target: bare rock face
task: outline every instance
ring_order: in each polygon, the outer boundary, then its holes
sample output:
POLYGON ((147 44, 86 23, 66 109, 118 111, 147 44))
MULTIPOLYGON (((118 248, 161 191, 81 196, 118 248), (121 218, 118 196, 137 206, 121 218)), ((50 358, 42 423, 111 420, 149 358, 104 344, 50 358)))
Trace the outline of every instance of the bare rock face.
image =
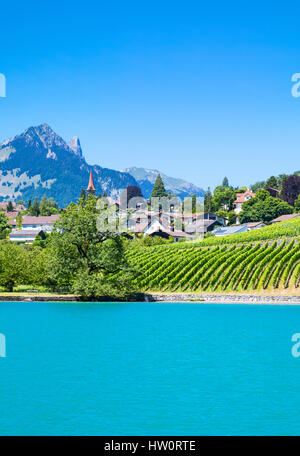
POLYGON ((82 151, 80 141, 78 137, 76 136, 74 136, 68 143, 68 145, 73 152, 77 155, 81 157, 82 157, 82 151))
POLYGON ((36 127, 30 127, 21 134, 3 142, 0 146, 0 201, 11 200, 22 200, 27 201, 36 197, 41 198, 44 194, 48 197, 53 197, 62 207, 78 199, 82 188, 86 189, 91 168, 93 171, 96 194, 105 192, 109 195, 116 197, 128 186, 137 185, 136 180, 130 174, 96 166, 90 166, 83 156, 79 138, 75 137, 68 143, 51 129, 49 125, 43 124, 36 127))

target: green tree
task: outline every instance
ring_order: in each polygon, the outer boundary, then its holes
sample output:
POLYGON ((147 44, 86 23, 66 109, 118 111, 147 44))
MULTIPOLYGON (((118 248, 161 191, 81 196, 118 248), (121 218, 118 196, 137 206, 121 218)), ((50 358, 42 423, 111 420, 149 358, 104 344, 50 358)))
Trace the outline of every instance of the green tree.
POLYGON ((224 187, 229 187, 229 182, 227 177, 225 176, 223 180, 222 185, 224 187))
POLYGON ((217 186, 214 191, 213 201, 213 205, 214 211, 221 209, 232 210, 233 208, 233 202, 234 202, 236 198, 236 194, 235 190, 231 187, 217 186))
POLYGON ((86 197, 86 192, 84 188, 81 189, 80 198, 81 200, 85 201, 86 197))
POLYGON ((42 216, 48 216, 59 213, 59 207, 56 201, 52 197, 47 199, 48 198, 44 195, 41 200, 41 202, 39 206, 39 215, 42 216))
POLYGON ((293 206, 300 193, 300 176, 296 175, 290 175, 285 178, 282 183, 281 198, 289 204, 293 206))
POLYGON ((42 233, 44 234, 38 235, 36 236, 32 245, 35 246, 43 248, 43 249, 47 247, 49 243, 49 234, 45 232, 42 233))
POLYGON ((192 212, 194 215, 197 211, 197 199, 196 194, 192 194, 192 212))
POLYGON ((234 211, 229 211, 227 215, 228 225, 232 225, 236 224, 237 215, 236 214, 234 211))
POLYGON ((28 215, 33 216, 39 216, 40 212, 39 201, 37 197, 34 200, 33 205, 30 206, 27 210, 28 215))
POLYGON ((266 181, 259 181, 255 183, 256 184, 251 185, 251 188, 252 192, 256 193, 259 190, 264 188, 266 183, 264 182, 266 181))
POLYGON ((122 237, 110 230, 109 224, 99 223, 99 216, 105 218, 105 209, 96 209, 97 202, 93 195, 88 195, 84 205, 72 203, 64 210, 56 224, 49 241, 49 255, 48 270, 49 278, 58 286, 68 286, 75 292, 87 298, 94 298, 98 296, 115 296, 124 297, 133 290, 132 281, 134 275, 127 262, 122 237))
POLYGON ((235 189, 236 193, 245 193, 247 191, 247 187, 245 186, 243 186, 235 189))
POLYGON ((299 213, 300 211, 300 194, 295 201, 294 208, 295 213, 299 213))
POLYGON ((163 197, 167 197, 168 195, 168 194, 166 190, 162 179, 160 174, 158 174, 156 178, 154 186, 151 194, 151 198, 156 197, 162 198, 163 197))
MULTIPOLYGON (((252 222, 259 222, 257 221, 269 222, 275 218, 285 214, 289 214, 293 213, 293 207, 278 198, 272 198, 270 195, 264 198, 264 194, 262 193, 260 194, 264 199, 258 197, 252 198, 243 204, 243 208, 239 215, 239 219, 241 223, 252 222)), ((267 192, 265 190, 261 190, 261 192, 267 192)))
POLYGON ((264 201, 268 198, 270 197, 269 193, 268 191, 264 189, 259 189, 261 190, 258 190, 256 194, 256 198, 259 200, 264 201))
POLYGON ((213 199, 212 194, 210 190, 210 188, 209 186, 204 196, 204 211, 207 212, 211 212, 213 209, 213 199))
POLYGON ((8 242, 3 242, 0 247, 0 285, 4 287, 8 291, 13 291, 14 286, 23 282, 24 274, 26 270, 24 267, 24 260, 23 249, 21 246, 8 242))
POLYGON ((8 212, 12 212, 14 211, 14 207, 12 201, 9 201, 7 205, 6 211, 8 212))
POLYGON ((232 225, 236 224, 236 220, 237 216, 235 212, 234 211, 230 211, 220 210, 218 211, 216 211, 216 215, 225 219, 226 220, 228 225, 232 225))
POLYGON ((49 252, 44 245, 38 243, 38 240, 37 243, 23 247, 23 262, 25 271, 22 278, 23 284, 38 286, 44 285, 45 286, 54 286, 50 279, 47 269, 47 265, 49 260, 49 252))
POLYGON ((22 224, 23 218, 21 214, 18 214, 17 218, 16 219, 16 225, 17 229, 21 230, 22 228, 22 224))
POLYGON ((274 176, 272 176, 266 181, 265 186, 265 188, 273 188, 278 189, 279 187, 278 179, 274 176))
POLYGON ((5 239, 11 230, 11 228, 9 224, 8 223, 8 219, 4 213, 2 212, 0 212, 0 239, 5 239))

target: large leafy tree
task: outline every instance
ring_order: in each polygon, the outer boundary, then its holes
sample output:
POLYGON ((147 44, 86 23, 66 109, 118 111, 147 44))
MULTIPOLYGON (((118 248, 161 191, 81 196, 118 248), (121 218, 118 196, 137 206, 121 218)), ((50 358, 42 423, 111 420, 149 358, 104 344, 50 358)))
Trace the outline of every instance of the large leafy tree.
POLYGON ((293 206, 300 193, 300 176, 299 176, 295 174, 293 175, 287 176, 283 181, 282 183, 281 198, 289 204, 293 206))
POLYGON ((217 186, 214 191, 213 200, 213 210, 215 211, 221 209, 232 210, 233 208, 233 202, 234 202, 236 198, 236 194, 235 190, 231 187, 223 186, 217 186))
POLYGON ((239 219, 241 223, 254 222, 258 221, 269 222, 274 219, 282 215, 287 214, 293 213, 293 207, 278 198, 272 198, 266 190, 259 190, 255 198, 252 198, 243 204, 242 212, 239 215, 239 219))
POLYGON ((86 200, 80 200, 78 204, 72 203, 62 213, 50 237, 49 246, 50 251, 49 260, 49 277, 58 287, 67 286, 84 297, 91 298, 99 296, 114 296, 125 297, 133 290, 132 283, 133 273, 126 260, 122 238, 110 229, 109 222, 105 219, 106 213, 106 208, 97 209, 97 201, 93 195, 88 195, 86 200))
POLYGON ((271 176, 265 183, 265 188, 273 188, 278 189, 279 187, 279 181, 275 176, 271 176))
POLYGON ((16 244, 3 242, 0 247, 0 285, 4 287, 8 291, 13 291, 13 287, 23 281, 24 270, 23 253, 23 248, 16 244))
POLYGON ((58 214, 60 210, 60 209, 56 201, 52 197, 48 198, 44 195, 39 204, 39 199, 35 198, 33 203, 32 205, 31 200, 29 200, 26 213, 31 216, 49 216, 53 214, 58 214))
POLYGON ((59 207, 56 201, 52 197, 48 198, 44 195, 41 200, 39 208, 40 212, 39 213, 40 216, 50 216, 50 215, 59 213, 59 207))
POLYGON ((294 212, 296 213, 300 213, 300 195, 299 195, 296 200, 295 203, 294 208, 294 212))
POLYGON ((16 285, 25 284, 27 285, 32 284, 38 284, 40 285, 45 282, 45 262, 40 257, 41 249, 30 246, 25 247, 8 241, 2 241, 0 245, 0 285, 4 287, 9 291, 13 291, 13 289, 16 285))
POLYGON ((0 212, 0 239, 2 239, 6 238, 6 237, 11 230, 11 228, 9 224, 8 223, 8 219, 4 213, 2 212, 0 212))

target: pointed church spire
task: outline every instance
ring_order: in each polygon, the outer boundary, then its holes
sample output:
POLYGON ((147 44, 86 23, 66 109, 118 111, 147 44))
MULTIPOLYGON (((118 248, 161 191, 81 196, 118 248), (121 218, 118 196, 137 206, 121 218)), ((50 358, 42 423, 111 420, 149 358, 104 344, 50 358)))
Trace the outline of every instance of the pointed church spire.
POLYGON ((87 192, 90 193, 94 194, 95 193, 95 189, 94 185, 93 176, 92 169, 90 172, 89 183, 87 188, 87 192))

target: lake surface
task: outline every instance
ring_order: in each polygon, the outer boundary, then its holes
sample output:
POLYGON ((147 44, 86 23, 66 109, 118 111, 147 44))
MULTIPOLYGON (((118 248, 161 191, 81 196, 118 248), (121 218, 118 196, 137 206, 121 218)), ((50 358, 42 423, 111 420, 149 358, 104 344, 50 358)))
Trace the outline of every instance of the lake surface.
POLYGON ((300 435, 300 359, 291 355, 292 335, 300 331, 300 307, 293 306, 150 303, 21 303, 0 303, 0 332, 6 336, 7 356, 0 359, 0 435, 262 435, 300 435))

